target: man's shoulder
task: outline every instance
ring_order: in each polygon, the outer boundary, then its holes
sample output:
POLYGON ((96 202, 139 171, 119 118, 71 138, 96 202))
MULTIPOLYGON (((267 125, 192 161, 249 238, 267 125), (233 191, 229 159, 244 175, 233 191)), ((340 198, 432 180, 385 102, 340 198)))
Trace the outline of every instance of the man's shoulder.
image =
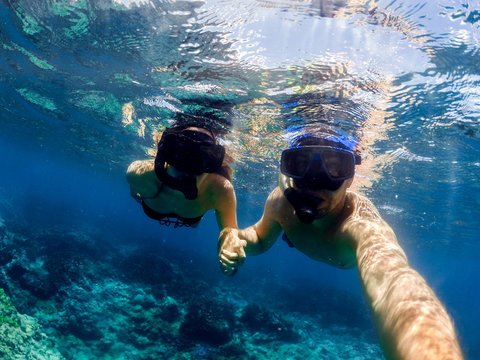
POLYGON ((350 220, 363 220, 367 219, 372 220, 382 220, 382 219, 377 209, 373 203, 365 196, 356 192, 348 190, 347 193, 347 205, 351 207, 352 211, 351 213, 350 220))
POLYGON ((346 196, 348 200, 349 200, 354 203, 361 204, 368 204, 374 207, 375 207, 371 200, 369 199, 364 195, 357 192, 351 190, 347 190, 346 196))
POLYGON ((268 197, 265 207, 266 212, 268 212, 273 218, 277 220, 281 218, 285 218, 289 213, 293 213, 293 209, 288 201, 285 196, 281 188, 278 186, 273 190, 271 191, 268 197))
POLYGON ((350 208, 350 212, 342 225, 342 231, 349 233, 356 242, 360 242, 372 239, 377 235, 396 243, 396 237, 391 227, 381 216, 374 204, 366 197, 355 192, 349 192, 347 194, 347 199, 349 199, 350 208))

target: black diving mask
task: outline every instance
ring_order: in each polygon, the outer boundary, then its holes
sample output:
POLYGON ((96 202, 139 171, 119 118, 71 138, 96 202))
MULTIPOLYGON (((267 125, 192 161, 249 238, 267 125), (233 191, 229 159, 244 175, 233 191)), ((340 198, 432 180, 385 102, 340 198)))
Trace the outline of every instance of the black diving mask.
POLYGON ((182 172, 190 174, 199 175, 203 173, 211 173, 217 171, 222 165, 225 153, 223 146, 216 144, 215 140, 209 135, 202 132, 191 130, 184 130, 180 131, 168 130, 164 132, 157 151, 161 151, 166 162, 182 172))
POLYGON ((157 155, 155 159, 155 172, 158 178, 169 187, 181 191, 184 195, 186 199, 193 200, 198 196, 198 192, 196 184, 196 177, 204 173, 211 173, 219 170, 222 165, 225 153, 223 146, 216 144, 214 139, 206 133, 193 130, 178 130, 173 128, 165 131, 158 145, 157 155), (165 164, 167 163, 183 174, 176 176, 172 176, 168 173, 165 164))
POLYGON ((283 150, 281 158, 281 172, 294 180, 296 187, 306 190, 325 190, 334 191, 338 190, 344 181, 354 176, 355 172, 355 165, 361 163, 361 159, 359 155, 355 154, 351 151, 345 149, 328 146, 304 146, 283 150))

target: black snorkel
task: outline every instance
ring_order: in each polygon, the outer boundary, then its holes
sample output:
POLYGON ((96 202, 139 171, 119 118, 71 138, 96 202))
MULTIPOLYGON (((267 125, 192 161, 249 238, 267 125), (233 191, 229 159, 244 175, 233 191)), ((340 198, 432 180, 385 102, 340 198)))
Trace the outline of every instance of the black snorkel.
POLYGON ((284 194, 287 199, 294 208, 295 214, 301 222, 306 224, 310 224, 316 219, 320 217, 318 213, 317 207, 323 202, 323 199, 307 196, 296 190, 290 187, 285 190, 284 194))
POLYGON ((176 190, 181 191, 187 200, 193 200, 197 198, 198 194, 196 175, 192 174, 183 174, 177 177, 173 177, 167 172, 165 156, 164 151, 164 143, 165 135, 172 131, 168 128, 163 134, 158 144, 157 153, 155 158, 154 167, 155 173, 159 180, 166 185, 171 188, 176 190))
POLYGON ((176 190, 181 191, 187 200, 193 200, 197 198, 198 194, 197 184, 197 180, 196 175, 190 174, 181 175, 177 177, 169 175, 165 166, 166 162, 163 157, 163 150, 161 144, 161 140, 158 147, 157 155, 155 159, 155 163, 154 167, 156 175, 160 181, 169 187, 176 190))
POLYGON ((280 172, 279 178, 279 182, 280 188, 283 192, 284 195, 294 209, 295 214, 301 222, 306 224, 310 224, 316 219, 321 217, 318 210, 318 206, 323 202, 323 198, 314 197, 306 195, 300 191, 292 187, 290 183, 290 178, 281 173, 280 172))

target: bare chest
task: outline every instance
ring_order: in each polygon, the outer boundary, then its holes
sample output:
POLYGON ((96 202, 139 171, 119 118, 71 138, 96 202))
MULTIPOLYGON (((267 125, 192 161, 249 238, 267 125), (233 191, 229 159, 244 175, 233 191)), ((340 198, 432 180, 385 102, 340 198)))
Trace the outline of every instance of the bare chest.
POLYGON ((352 247, 351 242, 348 236, 337 230, 327 228, 317 227, 313 224, 306 225, 296 221, 284 224, 285 233, 292 244, 300 251, 304 253, 312 259, 326 263, 339 268, 351 268, 356 266, 356 257, 352 247))

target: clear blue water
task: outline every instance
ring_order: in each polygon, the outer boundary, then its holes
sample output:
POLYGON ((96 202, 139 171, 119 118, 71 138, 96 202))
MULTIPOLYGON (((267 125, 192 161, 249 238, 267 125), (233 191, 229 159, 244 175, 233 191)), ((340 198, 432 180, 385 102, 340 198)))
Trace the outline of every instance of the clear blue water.
MULTIPOLYGON (((213 213, 195 230, 174 230, 161 227, 145 217, 130 196, 123 174, 130 161, 146 158, 153 145, 152 135, 163 128, 176 112, 216 115, 216 120, 231 129, 227 141, 236 157, 234 182, 238 198, 238 219, 241 227, 250 225, 260 217, 267 194, 276 184, 279 153, 286 146, 284 131, 298 125, 315 125, 322 116, 335 131, 360 140, 365 159, 355 188, 370 197, 394 229, 413 266, 426 278, 453 318, 467 359, 480 358, 478 270, 480 251, 480 122, 480 12, 476 1, 280 1, 177 1, 173 2, 132 0, 89 1, 85 0, 48 2, 39 0, 1 1, 0 6, 0 147, 2 151, 0 185, 0 217, 19 233, 57 227, 87 233, 102 241, 129 244, 158 242, 184 254, 196 276, 202 276, 217 287, 248 289, 254 278, 261 284, 273 279, 283 285, 304 284, 304 289, 332 288, 358 296, 360 307, 365 307, 355 271, 340 271, 312 261, 279 243, 266 255, 248 259, 243 269, 234 279, 223 279, 218 271, 215 254, 217 231, 213 213), (298 99, 304 105, 293 109, 282 105, 298 99)), ((271 293, 270 302, 286 295, 271 293)), ((372 325, 367 322, 364 329, 372 332, 372 325)), ((338 315, 346 308, 338 306, 338 315)))

